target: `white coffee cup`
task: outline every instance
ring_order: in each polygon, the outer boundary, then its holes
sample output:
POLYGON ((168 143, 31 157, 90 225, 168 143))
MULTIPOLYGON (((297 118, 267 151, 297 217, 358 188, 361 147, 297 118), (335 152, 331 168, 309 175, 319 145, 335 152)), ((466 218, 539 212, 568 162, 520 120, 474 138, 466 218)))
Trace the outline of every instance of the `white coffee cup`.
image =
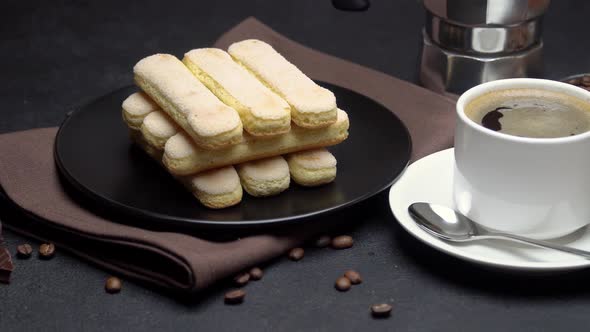
POLYGON ((568 84, 549 80, 520 78, 493 81, 479 85, 465 92, 457 101, 457 120, 455 136, 455 149, 454 196, 455 208, 478 223, 492 229, 542 239, 559 237, 570 233, 590 223, 590 131, 573 136, 555 138, 528 138, 508 135, 488 129, 468 118, 465 113, 465 107, 475 98, 490 91, 520 88, 528 88, 553 91, 573 96, 590 103, 590 92, 568 84))

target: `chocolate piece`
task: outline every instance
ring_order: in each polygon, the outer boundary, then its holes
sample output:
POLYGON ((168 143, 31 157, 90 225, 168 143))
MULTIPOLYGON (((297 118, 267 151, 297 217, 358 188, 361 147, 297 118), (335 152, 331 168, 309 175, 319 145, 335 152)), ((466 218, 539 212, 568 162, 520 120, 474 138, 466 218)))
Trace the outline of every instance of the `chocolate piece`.
POLYGON ((12 262, 11 257, 8 251, 5 247, 1 247, 3 248, 0 248, 0 283, 7 283, 7 285, 10 281, 10 276, 12 271, 14 267, 12 262))
POLYGON ((14 268, 10 254, 4 244, 4 241, 2 237, 2 226, 0 222, 0 283, 10 283, 10 275, 14 268))

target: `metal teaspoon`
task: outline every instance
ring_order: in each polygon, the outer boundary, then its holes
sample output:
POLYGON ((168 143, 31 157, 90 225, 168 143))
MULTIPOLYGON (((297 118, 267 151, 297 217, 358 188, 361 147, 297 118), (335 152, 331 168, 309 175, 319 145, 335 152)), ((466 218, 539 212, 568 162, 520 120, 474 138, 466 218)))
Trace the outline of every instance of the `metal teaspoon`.
POLYGON ((589 258, 590 258, 590 252, 548 242, 528 238, 513 234, 490 231, 484 228, 462 214, 452 209, 442 205, 421 202, 411 204, 408 208, 409 213, 421 228, 432 235, 445 240, 456 242, 463 242, 484 239, 500 239, 511 240, 539 247, 552 249, 589 258))

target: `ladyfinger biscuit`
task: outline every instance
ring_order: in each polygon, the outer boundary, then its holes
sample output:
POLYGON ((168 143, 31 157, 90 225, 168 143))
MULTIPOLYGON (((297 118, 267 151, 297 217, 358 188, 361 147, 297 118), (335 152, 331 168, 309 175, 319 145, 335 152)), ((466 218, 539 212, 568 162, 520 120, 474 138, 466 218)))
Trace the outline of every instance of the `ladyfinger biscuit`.
POLYGON ((204 172, 184 179, 185 183, 202 204, 210 208, 218 209, 228 207, 237 204, 241 201, 243 194, 242 188, 238 174, 233 166, 228 166, 204 172))
POLYGON ((194 49, 186 53, 182 61, 193 74, 223 102, 238 111, 245 131, 254 136, 269 136, 289 132, 291 119, 291 110, 287 102, 271 91, 242 66, 238 64, 224 50, 213 48, 194 49))
POLYGON ((237 171, 244 190, 249 194, 256 197, 262 197, 275 195, 281 193, 289 187, 290 177, 288 164, 282 156, 277 156, 244 163, 237 166, 237 171))
POLYGON ((166 54, 156 54, 140 60, 134 67, 135 81, 140 88, 148 95, 189 134, 196 144, 205 149, 217 149, 235 144, 242 140, 242 125, 238 113, 232 108, 226 105, 211 93, 176 57, 166 54))
MULTIPOLYGON (((278 194, 287 189, 290 182, 290 176, 288 164, 282 156, 278 156, 244 163, 238 166, 239 171, 235 173, 234 167, 229 166, 204 172, 194 175, 175 177, 193 193, 202 204, 211 208, 222 208, 236 204, 241 201, 242 193, 241 188, 237 188, 236 183, 241 185, 251 195, 257 197, 264 197, 278 194)), ((131 130, 133 140, 149 155, 161 164, 163 148, 159 140, 148 139, 148 137, 170 137, 171 132, 176 133, 174 123, 164 112, 157 112, 149 115, 145 118, 141 131, 131 130)))
MULTIPOLYGON (((238 174, 233 166, 228 166, 221 168, 212 170, 195 175, 181 176, 174 177, 182 184, 198 199, 200 203, 210 208, 217 209, 228 207, 238 204, 242 200, 243 193, 238 174)), ((161 164, 164 146, 154 140, 148 139, 145 135, 156 137, 162 136, 161 133, 165 131, 167 136, 175 127, 174 122, 163 112, 151 113, 146 117, 141 127, 142 131, 131 129, 131 137, 147 154, 161 164)))
POLYGON ((141 125, 140 130, 145 140, 152 146, 163 151, 166 141, 171 137, 178 133, 179 130, 176 124, 166 113, 160 111, 156 112, 152 112, 145 117, 141 125))
MULTIPOLYGON (((239 181, 247 192, 253 196, 259 197, 275 195, 287 189, 290 182, 289 166, 282 156, 278 156, 250 162, 239 165, 239 181)), ((235 186, 229 188, 236 181, 225 167, 201 173, 195 176, 176 177, 205 205, 211 207, 224 207, 231 203, 239 202, 241 196, 235 186)), ((166 140, 181 130, 166 113, 159 111, 150 113, 143 121, 140 131, 132 130, 132 135, 137 142, 148 154, 161 163, 164 146, 166 140)))
POLYGON ((316 186, 331 182, 335 179, 337 171, 337 162, 334 156, 325 148, 319 148, 321 149, 316 149, 298 152, 290 154, 286 157, 292 179, 298 184, 304 186, 316 186))
POLYGON ((163 163, 172 174, 181 175, 191 174, 228 165, 233 165, 253 160, 305 150, 338 144, 348 137, 349 120, 347 114, 343 110, 338 110, 337 121, 328 127, 317 129, 305 129, 294 125, 289 133, 267 138, 257 138, 246 135, 243 142, 223 150, 208 150, 200 148, 191 142, 190 138, 183 133, 179 133, 173 136, 166 142, 163 163))
POLYGON ((276 51, 268 44, 259 40, 251 39, 232 44, 228 49, 229 54, 237 61, 247 68, 272 90, 285 99, 291 105, 291 116, 294 123, 301 127, 308 128, 315 128, 324 127, 335 122, 337 118, 336 98, 332 92, 318 85, 276 51))
POLYGON ((124 120, 130 128, 135 129, 139 129, 145 117, 149 114, 154 111, 160 110, 160 107, 148 97, 145 93, 141 92, 136 92, 125 99, 122 105, 122 114, 124 120))
MULTIPOLYGON (((283 191, 289 187, 290 178, 289 173, 289 167, 283 157, 278 156, 244 163, 238 166, 240 180, 244 188, 250 195, 258 197, 275 195, 283 191)), ((139 143, 146 152, 161 163, 164 146, 167 140, 181 130, 175 124, 164 112, 154 112, 146 116, 141 127, 141 131, 132 130, 132 135, 134 131, 140 136, 139 143)), ((206 182, 195 180, 190 176, 180 177, 184 179, 183 183, 188 184, 190 190, 195 193, 199 193, 198 200, 211 201, 205 205, 210 206, 214 204, 215 200, 208 199, 207 193, 213 191, 206 189, 206 182)), ((224 196, 219 197, 218 201, 227 202, 226 197, 236 197, 233 192, 224 191, 224 196)), ((198 178, 201 174, 210 173, 208 177, 216 178, 216 175, 210 172, 219 171, 219 168, 209 172, 199 173, 198 178)), ((138 142, 138 137, 133 138, 138 142)))

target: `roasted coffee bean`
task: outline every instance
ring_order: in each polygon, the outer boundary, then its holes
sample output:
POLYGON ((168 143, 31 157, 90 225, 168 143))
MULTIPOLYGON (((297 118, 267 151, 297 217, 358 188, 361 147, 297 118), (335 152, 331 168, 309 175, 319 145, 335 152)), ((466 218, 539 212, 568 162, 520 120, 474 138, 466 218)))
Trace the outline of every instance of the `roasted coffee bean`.
POLYGON ((25 243, 17 246, 17 255, 19 258, 23 258, 26 259, 31 257, 33 250, 31 246, 29 244, 25 243))
POLYGON ((122 287, 122 283, 120 279, 112 276, 107 279, 105 285, 105 290, 106 292, 111 294, 118 293, 120 292, 122 287))
POLYGON ((590 75, 585 75, 587 76, 582 77, 581 82, 582 85, 586 87, 590 87, 590 75))
POLYGON ((247 284, 248 283, 250 279, 250 274, 247 272, 243 272, 245 273, 241 273, 234 277, 234 283, 239 286, 243 286, 247 284))
POLYGON ((388 304, 384 303, 382 304, 376 304, 371 306, 371 312, 374 317, 382 318, 383 317, 389 317, 392 310, 392 306, 388 304))
POLYGON ((342 235, 334 238, 332 240, 331 244, 334 249, 344 249, 352 247, 354 242, 352 236, 342 235))
POLYGON ((55 248, 54 244, 50 243, 43 243, 39 248, 39 252, 40 258, 45 259, 49 259, 53 257, 55 253, 55 248))
POLYGON ((258 280, 262 279, 263 275, 263 271, 259 268, 257 267, 253 267, 255 268, 250 269, 249 274, 251 279, 254 280, 258 280))
POLYGON ((323 235, 325 236, 320 236, 315 242, 315 246, 319 248, 323 248, 328 246, 331 242, 331 238, 329 236, 323 235))
POLYGON ((360 284, 362 281, 362 279, 359 273, 353 270, 348 270, 344 273, 344 277, 345 277, 350 280, 351 284, 356 285, 356 284, 360 284))
POLYGON ((289 259, 294 260, 292 261, 297 261, 303 258, 304 254, 304 249, 302 248, 297 247, 290 250, 288 255, 289 259))
POLYGON ((351 283, 349 279, 345 277, 341 277, 336 280, 335 285, 336 289, 340 291, 348 291, 351 287, 351 283))
POLYGON ((236 290, 230 291, 225 294, 224 298, 224 302, 227 304, 238 304, 242 303, 245 297, 246 293, 242 289, 238 289, 236 290))

